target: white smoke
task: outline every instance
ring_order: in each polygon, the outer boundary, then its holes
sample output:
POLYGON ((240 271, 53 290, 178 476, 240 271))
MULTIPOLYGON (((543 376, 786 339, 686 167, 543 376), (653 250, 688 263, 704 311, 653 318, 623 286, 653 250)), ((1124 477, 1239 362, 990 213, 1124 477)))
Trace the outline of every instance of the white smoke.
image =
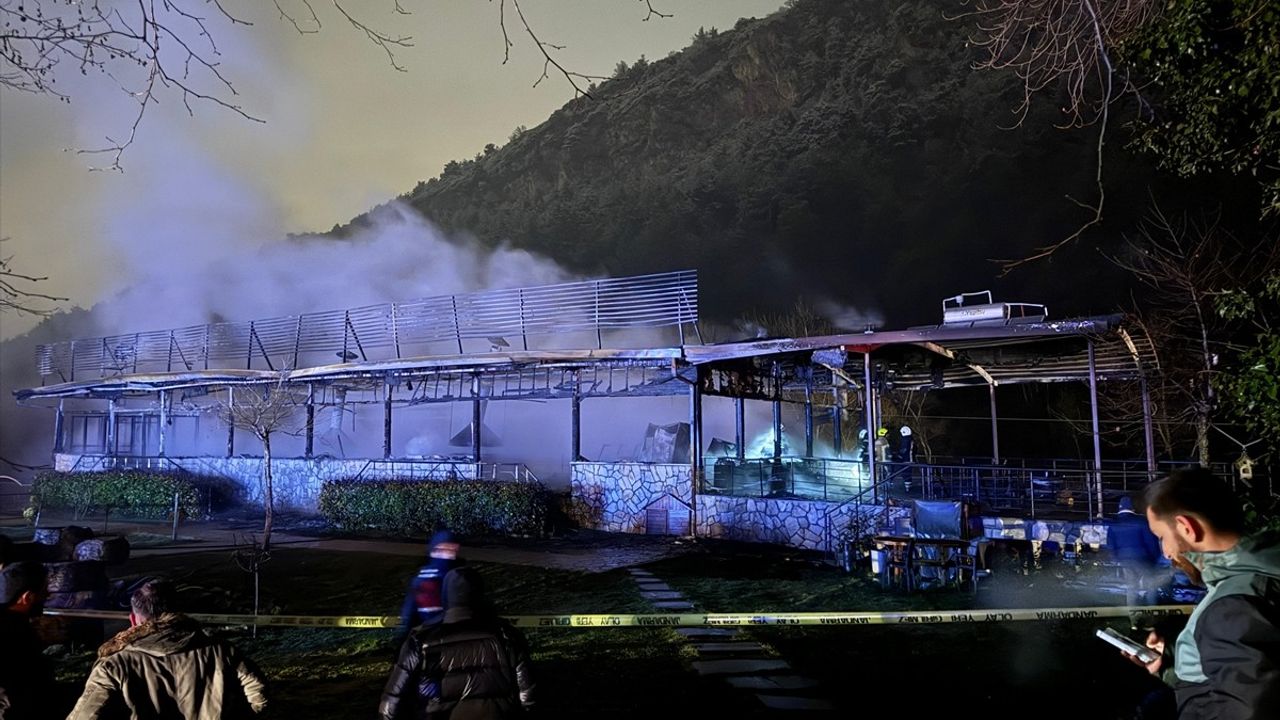
POLYGON ((835 326, 838 330, 849 331, 864 331, 868 326, 883 327, 885 323, 883 314, 875 308, 862 309, 829 299, 823 299, 816 304, 815 309, 835 326))
POLYGON ((234 222, 205 236, 205 249, 192 256, 139 242, 121 248, 149 268, 148 274, 96 309, 103 334, 151 330, 212 322, 257 319, 498 288, 537 285, 568 281, 576 277, 550 260, 522 250, 503 247, 490 251, 473 241, 452 241, 420 215, 397 202, 373 212, 371 226, 342 241, 320 236, 258 244, 239 241, 234 222), (211 245, 222 249, 216 256, 206 249, 211 245))

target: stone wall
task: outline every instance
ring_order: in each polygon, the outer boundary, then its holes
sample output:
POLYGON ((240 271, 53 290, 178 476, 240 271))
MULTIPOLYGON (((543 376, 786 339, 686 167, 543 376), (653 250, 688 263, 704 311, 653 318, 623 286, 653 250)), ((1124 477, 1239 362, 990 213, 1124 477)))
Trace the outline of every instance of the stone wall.
POLYGON ((711 495, 699 495, 698 500, 697 526, 699 536, 776 544, 812 550, 834 550, 851 526, 861 526, 869 530, 880 524, 889 524, 896 515, 909 515, 908 508, 887 508, 877 505, 858 505, 812 500, 711 495))
MULTIPOLYGON (((879 524, 891 522, 893 516, 910 514, 908 508, 889 508, 873 505, 844 505, 834 502, 795 499, 763 498, 704 494, 697 497, 696 527, 698 536, 778 544, 807 549, 828 550, 855 524, 871 528, 879 524)), ((644 533, 646 528, 646 509, 669 494, 688 504, 691 491, 689 466, 630 463, 574 463, 571 490, 579 521, 587 526, 607 531, 644 533)))
MULTIPOLYGON (((306 458, 273 458, 272 467, 275 504, 277 508, 317 513, 319 494, 325 481, 359 478, 369 481, 410 478, 419 480, 474 479, 482 466, 472 463, 400 463, 362 459, 306 458)), ((55 469, 62 472, 93 472, 115 467, 160 471, 182 470, 199 477, 229 481, 240 489, 244 500, 256 504, 262 504, 262 459, 258 457, 167 457, 135 458, 55 454, 55 469)))
POLYGON ((597 529, 615 532, 645 532, 645 509, 668 495, 687 505, 692 496, 691 469, 689 464, 612 463, 576 462, 572 464, 571 492, 576 518, 583 525, 597 529))

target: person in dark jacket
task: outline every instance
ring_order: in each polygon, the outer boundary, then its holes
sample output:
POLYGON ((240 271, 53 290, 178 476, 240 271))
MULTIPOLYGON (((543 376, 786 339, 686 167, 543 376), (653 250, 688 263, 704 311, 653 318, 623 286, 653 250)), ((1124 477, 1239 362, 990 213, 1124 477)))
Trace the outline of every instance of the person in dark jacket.
POLYGON ((25 561, 6 564, 0 572, 0 720, 19 720, 42 717, 54 687, 53 671, 42 655, 43 647, 30 621, 41 614, 47 594, 47 572, 42 563, 25 561))
POLYGON ((533 705, 534 686, 527 645, 523 636, 517 629, 494 614, 485 597, 480 577, 472 568, 462 567, 449 572, 445 580, 445 609, 440 623, 420 626, 404 641, 399 658, 383 691, 378 716, 384 720, 501 720, 520 716, 533 705))
POLYGON ((1144 667, 1173 686, 1179 720, 1261 720, 1280 717, 1280 534, 1270 531, 1247 537, 1241 505, 1230 488, 1205 468, 1187 468, 1153 483, 1142 493, 1149 527, 1159 539, 1164 554, 1193 580, 1209 589, 1172 645, 1160 633, 1152 631, 1146 643, 1163 654, 1144 667))
POLYGON ((172 584, 158 579, 142 585, 131 598, 130 626, 99 647, 98 658, 86 682, 83 694, 66 720, 97 720, 101 718, 131 718, 135 720, 190 720, 251 718, 267 711, 266 683, 258 669, 231 644, 208 635, 198 621, 173 611, 174 591, 172 584))
POLYGON ((1135 512, 1132 498, 1125 496, 1120 498, 1118 514, 1107 525, 1107 549, 1120 565, 1127 588, 1127 601, 1130 606, 1155 604, 1159 587, 1171 579, 1171 573, 1161 573, 1159 565, 1162 557, 1159 539, 1151 532, 1146 518, 1135 512))
POLYGON ((459 544, 451 532, 442 529, 435 533, 428 544, 428 562, 421 567, 410 583, 402 605, 398 639, 403 638, 419 625, 439 622, 444 610, 443 585, 445 576, 458 565, 459 544))

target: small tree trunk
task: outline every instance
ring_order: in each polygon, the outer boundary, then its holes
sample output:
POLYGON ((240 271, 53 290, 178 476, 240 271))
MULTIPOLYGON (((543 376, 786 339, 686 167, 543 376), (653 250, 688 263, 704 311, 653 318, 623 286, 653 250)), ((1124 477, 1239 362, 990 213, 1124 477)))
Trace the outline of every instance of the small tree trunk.
POLYGON ((1196 429, 1197 435, 1196 440, 1199 465, 1208 468, 1210 463, 1209 440, 1209 430, 1210 426, 1209 409, 1203 408, 1197 412, 1196 423, 1196 429))
POLYGON ((273 520, 273 483, 271 461, 270 433, 266 433, 262 436, 263 458, 264 521, 262 546, 263 550, 269 549, 273 520))

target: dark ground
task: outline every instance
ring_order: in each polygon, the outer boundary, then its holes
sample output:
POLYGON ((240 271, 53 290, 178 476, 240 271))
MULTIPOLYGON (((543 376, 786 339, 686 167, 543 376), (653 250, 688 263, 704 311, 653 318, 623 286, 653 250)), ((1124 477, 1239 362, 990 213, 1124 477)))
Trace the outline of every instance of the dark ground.
MULTIPOLYGON (((790 662, 796 673, 821 680, 824 696, 845 716, 887 706, 874 714, 899 717, 946 716, 1065 718, 1112 718, 1135 701, 1151 680, 1092 634, 1106 623, 1123 630, 1125 621, 1073 620, 971 625, 924 625, 752 627, 745 632, 790 662)), ((720 612, 898 610, 1116 605, 1123 597, 1082 589, 1108 571, 1087 565, 1079 569, 1048 560, 1043 570, 1026 576, 1012 563, 1000 564, 975 595, 948 589, 906 594, 881 590, 873 580, 819 563, 816 556, 759 546, 704 541, 694 544, 637 536, 584 533, 548 541, 473 539, 491 557, 507 548, 514 554, 540 550, 549 556, 592 548, 601 558, 665 544, 672 554, 644 566, 690 598, 700 610, 720 612)), ((551 717, 634 718, 664 716, 683 708, 718 716, 758 713, 755 699, 718 681, 701 679, 689 668, 696 655, 671 629, 541 629, 528 632, 536 663, 543 714, 551 717)), ((262 629, 255 640, 244 628, 224 630, 263 667, 273 682, 278 717, 339 718, 372 716, 396 649, 387 630, 262 629)), ((287 614, 396 614, 404 585, 420 561, 412 555, 288 548, 274 550, 261 579, 263 611, 287 614)), ((626 570, 576 571, 497 562, 476 562, 503 614, 643 612, 649 609, 626 570)), ((125 581, 160 573, 177 580, 192 611, 245 611, 252 607, 252 580, 234 564, 230 549, 136 556, 112 574, 125 581)), ((68 703, 76 696, 93 657, 86 651, 56 653, 68 703)), ((139 536, 149 546, 164 540, 139 536)))

